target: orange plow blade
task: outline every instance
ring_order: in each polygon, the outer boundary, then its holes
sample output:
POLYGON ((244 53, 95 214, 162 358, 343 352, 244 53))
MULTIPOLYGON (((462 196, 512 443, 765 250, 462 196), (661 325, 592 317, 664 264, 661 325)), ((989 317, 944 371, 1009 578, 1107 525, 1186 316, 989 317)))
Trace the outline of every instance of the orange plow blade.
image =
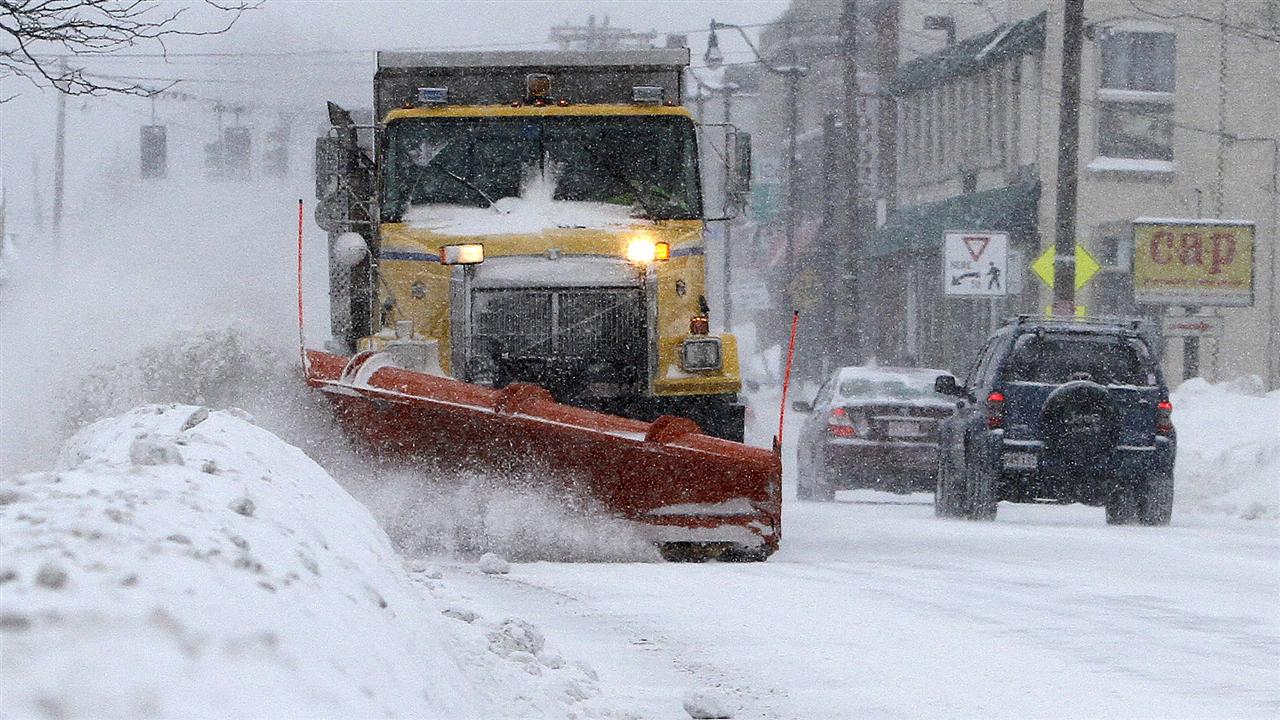
POLYGON ((585 491, 619 517, 642 524, 669 559, 702 559, 719 556, 725 559, 764 560, 777 549, 781 533, 781 461, 775 452, 707 436, 691 420, 663 416, 651 424, 556 403, 543 388, 522 383, 496 389, 390 366, 380 353, 362 353, 350 358, 311 350, 307 354, 307 384, 325 393, 345 431, 359 441, 393 456, 424 459, 460 468, 496 472, 552 470, 556 477, 585 491))

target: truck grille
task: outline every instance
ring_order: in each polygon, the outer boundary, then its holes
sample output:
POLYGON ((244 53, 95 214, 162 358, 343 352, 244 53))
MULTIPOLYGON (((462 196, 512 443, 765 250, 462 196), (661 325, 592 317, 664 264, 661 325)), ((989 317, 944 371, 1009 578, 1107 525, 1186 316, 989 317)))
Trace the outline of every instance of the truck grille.
POLYGON ((632 382, 636 369, 646 365, 646 335, 643 296, 640 289, 503 289, 474 290, 472 306, 472 367, 474 378, 492 380, 495 373, 494 355, 520 359, 539 359, 615 370, 597 380, 619 382, 625 374, 627 382, 632 382))

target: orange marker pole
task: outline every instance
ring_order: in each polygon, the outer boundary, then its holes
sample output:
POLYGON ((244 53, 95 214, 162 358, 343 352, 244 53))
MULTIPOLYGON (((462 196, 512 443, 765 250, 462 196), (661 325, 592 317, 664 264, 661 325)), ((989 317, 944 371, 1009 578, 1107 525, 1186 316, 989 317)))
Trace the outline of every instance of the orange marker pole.
POLYGON ((296 284, 297 288, 297 315, 299 339, 299 347, 304 373, 307 369, 307 358, 305 348, 303 298, 303 243, 304 221, 304 209, 303 200, 299 198, 298 205, 297 258, 296 284))
POLYGON ((794 310, 793 315, 782 389, 781 404, 778 431, 775 441, 776 451, 781 454, 783 434, 783 426, 785 415, 787 397, 793 361, 798 326, 799 310, 794 310))

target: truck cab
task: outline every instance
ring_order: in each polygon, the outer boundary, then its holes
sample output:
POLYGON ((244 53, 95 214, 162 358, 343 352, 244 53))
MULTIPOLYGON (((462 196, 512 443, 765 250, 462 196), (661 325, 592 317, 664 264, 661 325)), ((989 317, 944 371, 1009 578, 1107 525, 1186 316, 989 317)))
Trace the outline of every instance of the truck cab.
POLYGON ((541 384, 559 401, 648 421, 666 413, 691 418, 710 434, 741 441, 743 420, 735 338, 709 333, 705 264, 704 219, 697 130, 691 114, 680 104, 688 49, 593 52, 378 53, 372 158, 351 147, 356 135, 337 121, 321 155, 340 158, 338 171, 319 168, 318 195, 331 205, 349 187, 339 222, 330 222, 331 286, 336 298, 335 339, 346 352, 389 348, 412 367, 498 388, 515 381, 541 384), (335 180, 321 184, 324 171, 335 180))

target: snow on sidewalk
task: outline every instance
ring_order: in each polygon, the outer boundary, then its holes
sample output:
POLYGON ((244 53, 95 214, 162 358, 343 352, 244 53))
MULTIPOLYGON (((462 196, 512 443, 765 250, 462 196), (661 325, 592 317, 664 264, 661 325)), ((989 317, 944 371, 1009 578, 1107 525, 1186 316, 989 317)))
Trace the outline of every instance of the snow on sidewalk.
POLYGON ((56 471, 0 480, 0 674, 4 679, 0 717, 358 717, 475 718, 608 716, 592 699, 601 691, 590 667, 565 662, 535 627, 515 617, 489 621, 464 607, 443 608, 409 576, 373 516, 302 452, 253 424, 241 413, 173 405, 149 406, 93 424, 65 443, 56 471))
POLYGON ((1199 377, 1183 383, 1171 396, 1174 406, 1173 421, 1178 434, 1178 454, 1175 465, 1175 513, 1226 515, 1247 519, 1280 519, 1280 391, 1263 394, 1261 380, 1250 378, 1212 385, 1199 377))

